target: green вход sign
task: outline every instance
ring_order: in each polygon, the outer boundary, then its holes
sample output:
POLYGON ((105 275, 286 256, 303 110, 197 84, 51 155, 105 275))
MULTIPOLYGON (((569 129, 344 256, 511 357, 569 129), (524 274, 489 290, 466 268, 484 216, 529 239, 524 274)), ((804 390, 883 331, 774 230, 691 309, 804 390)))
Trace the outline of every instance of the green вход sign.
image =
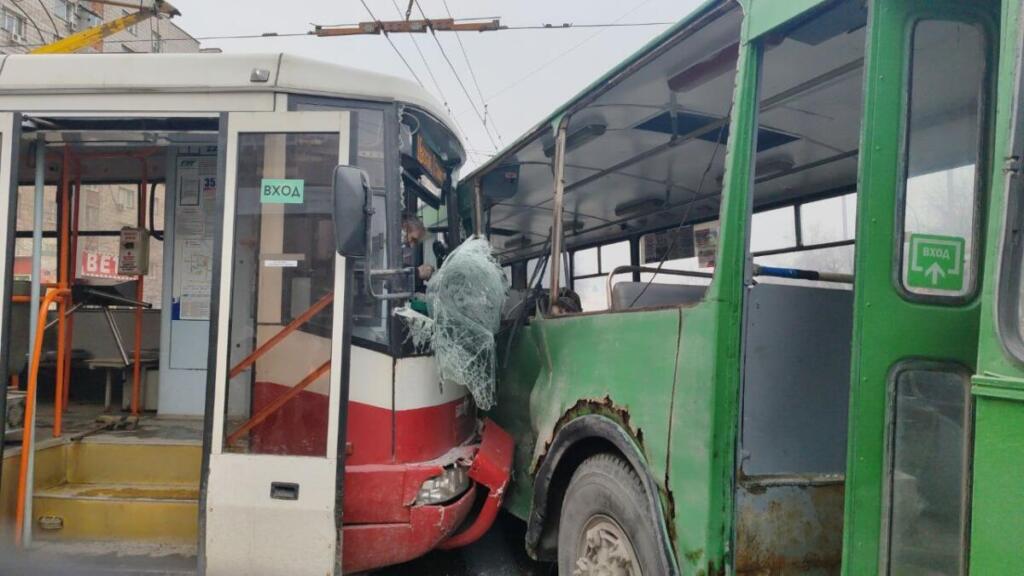
POLYGON ((963 290, 964 283, 964 258, 965 240, 959 237, 921 234, 912 234, 910 238, 909 265, 907 276, 908 287, 955 291, 963 290))
POLYGON ((272 179, 266 178, 261 180, 260 193, 260 203, 283 204, 299 204, 303 203, 304 195, 304 179, 272 179))

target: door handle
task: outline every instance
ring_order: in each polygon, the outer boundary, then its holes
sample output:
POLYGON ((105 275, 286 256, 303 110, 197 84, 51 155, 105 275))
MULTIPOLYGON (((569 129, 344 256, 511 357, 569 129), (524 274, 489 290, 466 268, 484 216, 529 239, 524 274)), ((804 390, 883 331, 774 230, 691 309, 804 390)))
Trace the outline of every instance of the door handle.
POLYGON ((300 486, 298 483, 282 482, 271 482, 270 495, 271 499, 285 500, 289 500, 293 501, 298 500, 300 486))

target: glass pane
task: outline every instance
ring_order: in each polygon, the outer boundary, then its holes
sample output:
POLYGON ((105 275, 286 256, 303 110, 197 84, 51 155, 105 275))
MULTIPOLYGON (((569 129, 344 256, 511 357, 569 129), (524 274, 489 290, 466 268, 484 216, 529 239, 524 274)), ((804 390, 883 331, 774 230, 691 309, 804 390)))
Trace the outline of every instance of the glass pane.
POLYGON ((793 207, 785 207, 753 214, 750 250, 754 253, 761 251, 792 247, 796 245, 795 224, 795 215, 793 207))
POLYGON ((608 308, 607 289, 607 280, 605 276, 583 279, 579 279, 575 281, 575 292, 579 295, 583 312, 589 312, 605 310, 608 308))
POLYGON ((629 241, 624 241, 617 243, 608 245, 601 247, 601 271, 604 273, 609 273, 619 266, 628 266, 631 264, 630 249, 630 245, 629 241))
MULTIPOLYGON (((101 231, 120 230, 123 226, 136 227, 138 223, 138 187, 133 184, 117 185, 83 185, 81 191, 79 225, 81 231, 101 231)), ((146 221, 148 227, 148 214, 146 214, 146 221)))
POLYGON ((911 78, 903 244, 903 285, 912 293, 946 296, 962 296, 972 292, 975 284, 974 250, 976 165, 979 154, 979 121, 985 70, 985 56, 982 32, 977 27, 957 22, 921 21, 914 30, 911 78))
MULTIPOLYGON (((528 261, 527 266, 527 281, 533 283, 529 286, 533 288, 536 284, 536 280, 534 277, 535 269, 540 260, 537 257, 528 261)), ((550 267, 548 262, 543 268, 543 273, 540 279, 541 281, 542 288, 550 288, 550 267)), ((564 284, 564 275, 560 279, 560 282, 564 284)), ((564 274, 564 269, 562 272, 564 274)))
POLYGON ((575 277, 591 275, 599 273, 598 250, 597 246, 575 252, 573 257, 574 261, 574 268, 573 273, 575 277))
POLYGON ((231 367, 236 366, 252 352, 294 321, 299 326, 252 364, 229 379, 226 404, 225 451, 322 456, 326 451, 332 327, 332 306, 335 258, 332 217, 332 174, 338 162, 339 138, 337 134, 276 134, 248 133, 239 135, 230 335, 231 367), (285 202, 260 197, 264 179, 302 180, 303 190, 296 203, 294 195, 285 202))
POLYGON ((848 240, 854 239, 856 224, 856 195, 851 193, 846 195, 807 203, 800 206, 801 236, 804 245, 810 245, 848 240))
MULTIPOLYGON (((19 186, 18 191, 18 210, 16 222, 16 231, 33 231, 35 190, 33 186, 19 186)), ((44 189, 43 231, 55 231, 57 219, 56 200, 56 187, 47 185, 44 189)))
MULTIPOLYGON (((15 245, 14 279, 27 281, 31 280, 32 270, 32 264, 33 242, 31 238, 18 238, 15 245)), ((42 238, 41 281, 45 283, 55 283, 57 279, 57 246, 55 238, 42 238)), ((116 256, 112 263, 112 270, 116 270, 116 256)))
MULTIPOLYGON (((388 343, 387 301, 375 298, 368 293, 364 274, 365 260, 360 259, 355 262, 356 269, 353 276, 353 336, 384 344, 388 343)), ((387 269, 386 250, 387 213, 386 198, 382 193, 373 196, 374 212, 371 218, 371 235, 370 260, 374 269, 387 269)), ((375 286, 375 291, 384 292, 382 282, 375 286)))
POLYGON ((900 373, 896 381, 890 478, 890 529, 889 574, 904 576, 958 575, 963 573, 966 528, 967 470, 969 463, 967 426, 969 412, 966 404, 969 382, 964 375, 942 371, 909 370, 900 373))

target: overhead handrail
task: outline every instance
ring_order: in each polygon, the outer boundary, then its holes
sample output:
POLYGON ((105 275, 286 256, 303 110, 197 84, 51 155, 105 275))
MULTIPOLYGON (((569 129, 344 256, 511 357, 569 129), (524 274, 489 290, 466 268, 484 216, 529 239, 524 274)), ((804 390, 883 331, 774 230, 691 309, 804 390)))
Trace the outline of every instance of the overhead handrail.
POLYGON ((707 272, 681 270, 675 270, 663 268, 659 269, 655 267, 624 265, 615 268, 609 273, 607 281, 607 294, 608 302, 612 302, 614 279, 615 276, 626 272, 644 272, 658 274, 693 277, 712 279, 714 274, 707 272))
POLYGON ((334 293, 329 292, 299 316, 294 319, 277 333, 261 345, 232 368, 227 376, 229 380, 241 373, 254 363, 263 355, 275 346, 287 336, 306 323, 333 301, 334 293))
POLYGON ((287 391, 259 410, 227 437, 227 445, 233 445, 247 432, 261 423, 304 390, 310 385, 330 370, 330 360, 328 360, 287 391))
MULTIPOLYGON (((26 423, 32 423, 35 407, 38 382, 38 375, 46 322, 46 312, 56 300, 65 298, 71 292, 66 289, 48 289, 41 304, 29 370, 24 419, 26 423)), ((25 527, 26 505, 29 491, 28 480, 30 464, 30 456, 34 447, 34 439, 33 430, 29 429, 32 425, 25 425, 22 434, 22 446, 21 450, 16 510, 16 519, 15 542, 18 547, 22 545, 25 527)), ((31 531, 31 525, 26 528, 31 531)))

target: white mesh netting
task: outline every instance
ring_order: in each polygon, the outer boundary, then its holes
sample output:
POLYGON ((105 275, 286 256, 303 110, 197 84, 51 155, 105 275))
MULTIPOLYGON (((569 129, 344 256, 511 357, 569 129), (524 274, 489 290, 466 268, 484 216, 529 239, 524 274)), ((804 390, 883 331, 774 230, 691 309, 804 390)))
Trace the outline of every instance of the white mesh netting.
POLYGON ((430 347, 434 352, 440 376, 441 385, 460 385, 468 387, 478 408, 486 410, 495 405, 495 335, 500 328, 501 310, 509 289, 506 277, 492 254, 490 243, 484 238, 471 238, 452 251, 427 284, 426 302, 430 318, 405 307, 395 312, 407 320, 412 343, 419 348, 430 347))

